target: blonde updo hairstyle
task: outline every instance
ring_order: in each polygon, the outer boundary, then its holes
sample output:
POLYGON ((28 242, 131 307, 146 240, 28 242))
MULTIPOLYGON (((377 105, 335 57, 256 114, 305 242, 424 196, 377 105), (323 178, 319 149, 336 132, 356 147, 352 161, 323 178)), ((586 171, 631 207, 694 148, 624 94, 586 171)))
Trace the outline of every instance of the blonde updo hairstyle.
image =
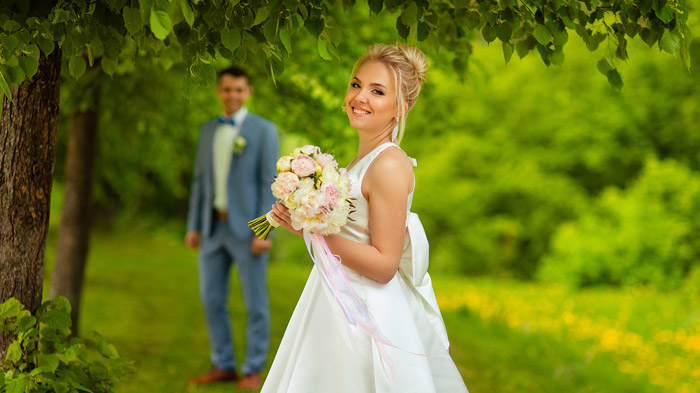
POLYGON ((397 124, 399 128, 396 140, 400 143, 404 135, 406 116, 417 100, 422 84, 425 80, 427 68, 427 60, 423 52, 415 47, 399 43, 389 45, 381 44, 375 44, 368 49, 364 56, 357 61, 353 68, 351 82, 360 66, 366 62, 378 62, 386 65, 394 77, 394 83, 396 91, 397 124))

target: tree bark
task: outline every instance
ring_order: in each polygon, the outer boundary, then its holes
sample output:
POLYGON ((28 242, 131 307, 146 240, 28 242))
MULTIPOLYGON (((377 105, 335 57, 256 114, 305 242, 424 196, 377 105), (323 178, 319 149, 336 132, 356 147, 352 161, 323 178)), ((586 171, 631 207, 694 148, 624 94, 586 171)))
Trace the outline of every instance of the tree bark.
MULTIPOLYGON (((56 137, 59 115, 59 91, 60 85, 61 51, 57 47, 48 57, 41 55, 37 74, 30 80, 26 80, 17 88, 12 90, 12 102, 7 97, 3 98, 2 117, 0 124, 0 303, 14 296, 34 314, 42 300, 44 255, 49 221, 51 191, 55 157, 56 137)), ((2 335, 0 339, 0 358, 4 359, 6 349, 12 338, 2 335)))
POLYGON ((92 198, 93 169, 96 156, 97 140, 99 85, 93 91, 94 102, 86 109, 75 111, 70 120, 70 129, 66 167, 66 179, 64 200, 60 218, 55 264, 51 280, 50 298, 58 295, 66 297, 70 302, 72 307, 71 314, 73 334, 78 336, 82 286, 88 250, 91 223, 90 210, 92 198))

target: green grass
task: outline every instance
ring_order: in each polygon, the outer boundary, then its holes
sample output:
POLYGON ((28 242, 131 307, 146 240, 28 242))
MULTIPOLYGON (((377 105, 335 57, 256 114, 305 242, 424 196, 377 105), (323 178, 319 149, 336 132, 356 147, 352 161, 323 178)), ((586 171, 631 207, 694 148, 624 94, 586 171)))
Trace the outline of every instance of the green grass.
MULTIPOLYGON (((451 353, 472 393, 577 392, 666 392, 663 387, 650 384, 645 373, 621 372, 618 353, 598 349, 594 339, 575 336, 576 330, 555 332, 522 322, 515 327, 507 318, 510 307, 522 307, 521 301, 534 306, 526 312, 533 318, 560 318, 563 312, 573 313, 576 317, 605 322, 614 319, 612 315, 634 296, 628 293, 611 291, 598 297, 585 293, 552 293, 553 289, 529 284, 450 277, 433 277, 451 341, 451 353), (478 294, 477 303, 465 296, 478 294)), ((132 229, 93 233, 83 298, 81 332, 97 330, 116 346, 122 357, 135 362, 136 372, 125 377, 117 388, 118 392, 170 393, 191 391, 212 392, 237 392, 231 384, 195 389, 187 386, 186 379, 209 370, 207 335, 198 293, 196 253, 183 247, 179 225, 162 226, 130 225, 132 229)), ((272 319, 271 362, 311 267, 311 263, 275 261, 270 264, 269 275, 272 319)), ((231 311, 238 360, 242 361, 245 319, 237 276, 232 274, 231 311)), ((648 300, 656 299, 649 308, 634 308, 626 330, 644 331, 652 328, 639 324, 667 299, 649 294, 648 300)), ((47 278, 55 253, 55 225, 53 225, 47 252, 47 278)), ((685 306, 676 302, 671 308, 685 306)), ((676 317, 670 324, 684 318, 676 317)))

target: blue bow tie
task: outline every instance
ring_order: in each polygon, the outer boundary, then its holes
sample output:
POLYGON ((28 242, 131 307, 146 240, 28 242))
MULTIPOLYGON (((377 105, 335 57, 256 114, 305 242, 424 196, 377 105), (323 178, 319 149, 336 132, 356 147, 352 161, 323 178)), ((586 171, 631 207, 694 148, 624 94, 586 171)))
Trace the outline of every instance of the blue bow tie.
POLYGON ((231 126, 235 126, 236 124, 235 120, 232 118, 226 118, 222 116, 221 115, 218 119, 218 123, 221 124, 230 124, 231 126))

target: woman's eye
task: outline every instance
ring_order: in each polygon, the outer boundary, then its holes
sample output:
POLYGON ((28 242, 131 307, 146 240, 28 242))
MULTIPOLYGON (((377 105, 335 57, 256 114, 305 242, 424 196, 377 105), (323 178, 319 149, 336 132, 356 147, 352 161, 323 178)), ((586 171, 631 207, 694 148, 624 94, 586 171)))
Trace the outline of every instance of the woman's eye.
POLYGON ((384 95, 384 93, 380 90, 376 89, 372 91, 374 92, 374 93, 378 95, 384 95))
POLYGON ((360 88, 359 84, 354 82, 352 84, 351 82, 351 87, 358 88, 360 88))

